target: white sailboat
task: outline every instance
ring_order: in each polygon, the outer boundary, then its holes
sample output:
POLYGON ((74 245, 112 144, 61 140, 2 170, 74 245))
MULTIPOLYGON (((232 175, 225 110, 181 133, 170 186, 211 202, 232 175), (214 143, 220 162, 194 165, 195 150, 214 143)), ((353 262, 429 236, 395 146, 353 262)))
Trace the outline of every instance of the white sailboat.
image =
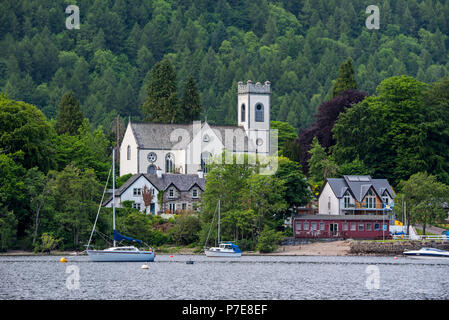
MULTIPOLYGON (((220 199, 218 202, 218 242, 219 246, 217 247, 213 247, 204 250, 207 257, 232 257, 236 258, 241 257, 242 253, 241 249, 238 246, 231 242, 220 242, 220 199)), ((208 238, 205 242, 207 243, 208 238)))
POLYGON ((100 210, 98 210, 97 216, 93 228, 86 250, 87 253, 91 260, 95 262, 153 262, 155 255, 154 250, 142 251, 133 246, 127 246, 117 247, 117 241, 126 240, 128 241, 142 243, 142 241, 121 235, 115 228, 115 173, 115 151, 113 148, 112 159, 113 194, 112 198, 113 218, 113 247, 102 250, 90 250, 89 248, 91 239, 93 234, 100 210))

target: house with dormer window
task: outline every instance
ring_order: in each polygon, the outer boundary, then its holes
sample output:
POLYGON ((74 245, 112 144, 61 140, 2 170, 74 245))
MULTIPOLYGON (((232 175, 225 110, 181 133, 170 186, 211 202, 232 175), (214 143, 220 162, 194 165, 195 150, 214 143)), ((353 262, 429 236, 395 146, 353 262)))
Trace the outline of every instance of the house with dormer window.
POLYGON ((369 176, 343 176, 343 178, 331 178, 326 180, 323 187, 318 200, 319 205, 318 214, 342 215, 381 214, 384 210, 386 205, 391 205, 396 195, 387 179, 373 179, 369 176))
POLYGON ((298 215, 293 220, 293 230, 295 238, 341 238, 345 239, 349 238, 360 239, 384 239, 389 237, 389 226, 392 220, 391 212, 389 209, 394 203, 395 193, 388 181, 385 179, 373 179, 369 176, 353 176, 347 175, 342 178, 331 178, 326 180, 319 196, 319 206, 317 215, 298 215))
POLYGON ((351 176, 347 175, 342 178, 330 178, 326 180, 319 197, 319 214, 340 215, 381 214, 387 205, 393 205, 395 194, 387 179, 373 179, 369 176, 351 176))
MULTIPOLYGON (((156 168, 156 174, 141 173, 132 175, 122 186, 116 190, 115 197, 115 207, 121 208, 124 201, 131 201, 133 207, 147 214, 169 216, 176 213, 181 213, 187 211, 196 211, 199 207, 202 194, 205 188, 205 180, 203 171, 198 171, 197 174, 181 174, 163 173, 161 168, 156 168), (151 192, 152 196, 151 202, 147 207, 145 204, 143 193, 145 187, 151 192), (163 191, 163 203, 158 202, 158 194, 163 191)), ((112 193, 109 198, 102 205, 108 207, 112 207, 112 193)))

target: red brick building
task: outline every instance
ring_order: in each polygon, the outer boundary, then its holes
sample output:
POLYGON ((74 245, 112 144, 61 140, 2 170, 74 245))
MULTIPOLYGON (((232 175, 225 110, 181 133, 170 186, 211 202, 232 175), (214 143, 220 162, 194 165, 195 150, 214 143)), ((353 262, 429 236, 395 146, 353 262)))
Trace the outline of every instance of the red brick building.
POLYGON ((388 216, 376 215, 301 215, 293 218, 293 232, 295 238, 301 238, 318 239, 322 238, 335 239, 341 238, 346 239, 350 238, 355 239, 385 239, 389 238, 389 229, 390 221, 388 216))

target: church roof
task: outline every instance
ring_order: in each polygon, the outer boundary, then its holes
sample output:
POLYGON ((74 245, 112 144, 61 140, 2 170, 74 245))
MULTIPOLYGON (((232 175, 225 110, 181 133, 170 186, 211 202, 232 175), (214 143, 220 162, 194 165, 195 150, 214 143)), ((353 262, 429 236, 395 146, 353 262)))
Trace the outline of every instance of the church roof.
MULTIPOLYGON (((193 138, 193 124, 172 124, 150 123, 131 123, 131 127, 139 148, 144 149, 163 149, 170 150, 175 148, 178 149, 184 149, 190 143, 193 138), (178 129, 185 129, 188 133, 188 138, 171 142, 170 138, 173 132, 178 129)), ((226 130, 242 130, 242 133, 246 135, 245 130, 239 126, 222 126, 210 125, 205 121, 201 126, 202 130, 207 130, 204 126, 209 126, 212 131, 220 138, 222 143, 225 138, 225 134, 226 130)), ((243 151, 248 151, 247 141, 245 141, 245 148, 243 151)), ((175 136, 179 137, 183 135, 181 131, 175 136)), ((232 150, 235 151, 242 151, 240 150, 232 150)))

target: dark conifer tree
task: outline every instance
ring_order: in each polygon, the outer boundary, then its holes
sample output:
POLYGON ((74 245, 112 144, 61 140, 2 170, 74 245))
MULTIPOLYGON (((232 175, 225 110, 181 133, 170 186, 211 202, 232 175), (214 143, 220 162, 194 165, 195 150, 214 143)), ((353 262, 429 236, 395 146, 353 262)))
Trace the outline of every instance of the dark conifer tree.
POLYGON ((200 102, 200 98, 198 90, 193 76, 190 76, 186 82, 184 89, 182 98, 181 105, 183 116, 183 121, 190 122, 198 119, 203 109, 200 102))
POLYGON ((334 83, 333 92, 333 96, 334 98, 344 91, 351 89, 357 89, 357 84, 355 80, 355 75, 351 59, 349 58, 340 66, 339 70, 339 74, 335 84, 334 83))
POLYGON ((163 60, 157 63, 156 63, 151 72, 151 75, 147 89, 147 99, 141 108, 145 121, 164 123, 176 123, 180 121, 182 117, 182 113, 180 111, 180 106, 177 94, 176 75, 170 60, 163 60))
POLYGON ((84 117, 81 111, 79 102, 71 91, 64 94, 59 105, 56 121, 56 130, 58 134, 62 134, 66 133, 70 135, 74 135, 78 134, 78 127, 82 124, 84 117))

